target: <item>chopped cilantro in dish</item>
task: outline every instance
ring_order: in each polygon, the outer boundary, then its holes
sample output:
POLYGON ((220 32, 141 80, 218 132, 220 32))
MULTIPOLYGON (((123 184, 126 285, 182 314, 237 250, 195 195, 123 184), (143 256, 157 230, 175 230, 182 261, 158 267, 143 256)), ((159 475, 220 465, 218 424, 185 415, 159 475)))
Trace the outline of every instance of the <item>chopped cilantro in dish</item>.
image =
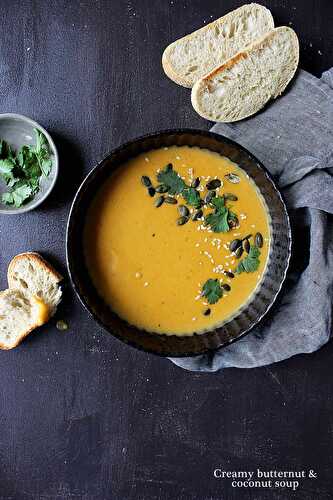
POLYGON ((40 188, 40 180, 42 176, 46 177, 50 174, 52 167, 52 160, 49 145, 46 138, 43 133, 36 129, 34 129, 36 136, 36 145, 23 145, 16 153, 6 141, 0 139, 0 177, 7 185, 8 191, 2 194, 1 200, 3 204, 12 205, 17 208, 34 198, 40 188))

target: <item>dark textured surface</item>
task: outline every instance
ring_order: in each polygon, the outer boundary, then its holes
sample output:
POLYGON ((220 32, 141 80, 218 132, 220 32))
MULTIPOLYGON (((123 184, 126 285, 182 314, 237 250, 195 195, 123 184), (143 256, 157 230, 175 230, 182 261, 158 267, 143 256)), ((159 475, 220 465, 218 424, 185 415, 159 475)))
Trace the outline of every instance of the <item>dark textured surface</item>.
MULTIPOLYGON (((86 314, 69 289, 58 317, 67 319, 71 328, 63 334, 51 326, 40 329, 15 350, 0 353, 0 498, 19 500, 65 499, 174 500, 258 500, 295 498, 305 500, 332 499, 333 432, 331 373, 333 350, 331 344, 312 356, 301 356, 271 367, 246 371, 232 369, 212 375, 186 373, 165 360, 128 348, 101 331, 86 314), (296 494, 285 491, 235 490, 213 477, 212 470, 219 466, 232 470, 314 468, 319 474, 318 480, 307 480, 296 494)), ((173 39, 243 3, 236 1, 173 0, 169 1, 36 1, 2 0, 0 23, 0 111, 25 113, 47 127, 57 143, 61 159, 61 174, 55 192, 40 209, 21 217, 0 217, 1 286, 6 287, 6 265, 13 254, 30 249, 41 251, 64 270, 64 241, 66 220, 71 200, 84 174, 110 149, 135 136, 162 128, 186 126, 206 129, 211 125, 196 116, 189 103, 189 91, 176 86, 163 76, 160 65, 161 49, 173 39)), ((273 0, 264 4, 271 8, 277 24, 291 23, 301 37, 301 67, 316 74, 332 65, 333 3, 329 0, 273 0)))

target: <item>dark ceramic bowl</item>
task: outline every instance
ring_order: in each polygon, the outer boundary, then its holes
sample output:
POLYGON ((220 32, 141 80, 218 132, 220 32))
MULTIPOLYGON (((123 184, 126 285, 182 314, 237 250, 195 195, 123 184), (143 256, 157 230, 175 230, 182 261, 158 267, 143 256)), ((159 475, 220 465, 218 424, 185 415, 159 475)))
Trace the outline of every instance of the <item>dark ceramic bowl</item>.
POLYGON ((89 173, 77 192, 70 212, 67 230, 67 264, 73 286, 82 303, 99 324, 103 326, 107 331, 127 344, 152 353, 171 357, 192 356, 223 347, 240 338, 258 323, 273 304, 285 278, 289 262, 291 246, 291 237, 289 220, 285 205, 277 188, 264 168, 254 156, 238 144, 220 135, 204 131, 183 129, 165 131, 145 136, 130 142, 114 150, 89 173), (90 204, 97 191, 115 168, 119 168, 129 159, 149 150, 172 145, 181 145, 196 146, 211 150, 229 158, 247 172, 256 184, 266 202, 271 220, 271 246, 266 271, 261 283, 251 300, 231 319, 221 326, 209 332, 182 337, 173 335, 152 334, 130 325, 116 315, 98 294, 90 278, 85 262, 83 250, 83 232, 86 214, 90 204))

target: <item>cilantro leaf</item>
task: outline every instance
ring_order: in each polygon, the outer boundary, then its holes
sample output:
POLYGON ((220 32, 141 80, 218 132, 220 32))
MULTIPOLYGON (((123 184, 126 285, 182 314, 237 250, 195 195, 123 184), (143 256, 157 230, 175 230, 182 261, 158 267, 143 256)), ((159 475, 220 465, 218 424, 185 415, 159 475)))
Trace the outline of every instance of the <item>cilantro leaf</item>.
POLYGON ((211 199, 210 203, 215 209, 215 211, 205 216, 205 221, 206 225, 209 225, 214 232, 228 232, 230 229, 230 222, 232 221, 234 222, 238 220, 236 215, 225 205, 225 200, 224 196, 217 196, 211 199))
POLYGON ((35 128, 34 130, 36 135, 36 145, 35 147, 36 153, 40 153, 43 149, 46 149, 48 152, 48 144, 46 138, 42 132, 35 128))
POLYGON ((223 196, 219 196, 212 198, 212 199, 210 203, 216 210, 224 210, 225 208, 225 200, 223 196))
POLYGON ((228 218, 229 212, 227 208, 225 207, 224 206, 223 210, 216 211, 215 213, 208 214, 205 218, 205 222, 209 225, 213 231, 218 233, 221 232, 228 232, 230 228, 229 229, 228 218))
POLYGON ((183 191, 186 186, 184 181, 179 175, 176 171, 174 171, 171 164, 168 164, 162 171, 158 173, 157 178, 158 182, 167 186, 169 194, 172 195, 179 194, 183 191))
POLYGON ((51 170, 52 166, 52 162, 50 158, 46 159, 43 159, 40 164, 40 167, 45 177, 47 177, 49 174, 51 170))
POLYGON ((32 192, 31 187, 28 185, 23 185, 18 187, 11 192, 2 194, 2 199, 3 203, 8 204, 14 204, 15 207, 18 208, 29 198, 32 192))
POLYGON ((187 203, 187 204, 192 206, 196 208, 200 208, 201 202, 200 193, 194 188, 190 187, 186 187, 182 192, 182 195, 187 203))
POLYGON ((208 279, 203 286, 202 290, 202 294, 207 300, 209 304, 215 304, 223 295, 223 290, 218 280, 216 279, 208 279))
POLYGON ((4 140, 0 140, 0 176, 6 183, 10 191, 2 195, 1 199, 3 203, 19 207, 25 202, 36 194, 39 190, 40 179, 42 175, 49 176, 52 166, 52 161, 48 142, 43 133, 35 128, 36 140, 36 146, 26 145, 22 146, 16 153, 4 140))
POLYGON ((240 275, 242 272, 251 273, 249 272, 254 272, 259 268, 260 262, 259 258, 260 256, 260 252, 259 248, 253 245, 250 246, 249 254, 245 257, 242 260, 238 265, 235 272, 240 275))
POLYGON ((1 159, 0 162, 0 174, 2 175, 6 175, 11 174, 11 172, 15 166, 15 163, 10 159, 1 159))
POLYGON ((8 204, 9 205, 14 203, 14 201, 13 196, 11 192, 5 192, 4 194, 3 192, 1 199, 4 204, 8 204))

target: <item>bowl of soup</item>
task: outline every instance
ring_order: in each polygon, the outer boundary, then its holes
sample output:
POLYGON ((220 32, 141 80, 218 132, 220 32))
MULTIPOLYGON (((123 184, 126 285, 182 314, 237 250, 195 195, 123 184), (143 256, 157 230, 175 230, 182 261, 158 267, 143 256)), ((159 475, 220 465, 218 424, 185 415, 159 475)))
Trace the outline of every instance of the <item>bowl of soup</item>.
POLYGON ((192 356, 223 347, 240 338, 258 323, 272 305, 285 279, 290 257, 291 239, 289 219, 282 197, 262 164, 249 152, 231 140, 210 132, 183 129, 160 132, 139 138, 114 150, 89 173, 76 194, 70 213, 67 230, 67 264, 73 286, 85 308, 109 333, 132 346, 164 356, 192 356))

